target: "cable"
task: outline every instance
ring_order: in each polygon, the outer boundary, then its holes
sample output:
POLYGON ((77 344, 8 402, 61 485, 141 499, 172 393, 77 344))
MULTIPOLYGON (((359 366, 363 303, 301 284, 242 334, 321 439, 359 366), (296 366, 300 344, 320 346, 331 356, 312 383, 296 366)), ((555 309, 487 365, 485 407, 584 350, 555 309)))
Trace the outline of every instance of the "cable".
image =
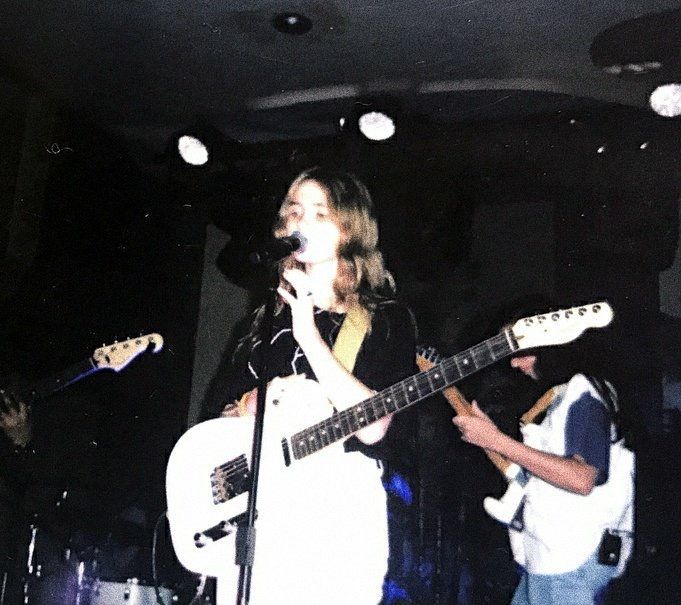
POLYGON ((199 582, 195 595, 190 602, 189 605, 198 605, 201 601, 206 586, 207 576, 203 575, 200 575, 199 582))
MULTIPOLYGON (((152 546, 152 572, 155 592, 158 605, 167 605, 161 597, 157 570, 157 547, 159 528, 161 523, 167 516, 167 511, 163 511, 158 517, 154 527, 152 546)), ((196 605, 200 603, 206 586, 207 576, 200 575, 198 584, 195 595, 191 600, 188 605, 196 605)))
POLYGON ((161 596, 158 580, 157 567, 157 556, 156 556, 158 536, 160 524, 166 516, 167 511, 165 511, 159 515, 155 524, 154 529, 152 543, 152 573, 155 593, 156 595, 156 602, 160 605, 169 605, 164 602, 161 596))

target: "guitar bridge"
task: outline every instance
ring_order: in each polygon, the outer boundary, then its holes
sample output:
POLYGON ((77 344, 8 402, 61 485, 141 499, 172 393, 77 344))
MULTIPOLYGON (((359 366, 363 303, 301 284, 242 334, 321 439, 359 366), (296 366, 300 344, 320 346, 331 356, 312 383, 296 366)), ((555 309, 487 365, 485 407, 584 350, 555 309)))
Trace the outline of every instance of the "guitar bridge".
POLYGON ((213 503, 217 505, 226 502, 235 497, 248 491, 250 487, 250 472, 246 458, 243 454, 218 467, 214 468, 210 476, 213 499, 213 503))

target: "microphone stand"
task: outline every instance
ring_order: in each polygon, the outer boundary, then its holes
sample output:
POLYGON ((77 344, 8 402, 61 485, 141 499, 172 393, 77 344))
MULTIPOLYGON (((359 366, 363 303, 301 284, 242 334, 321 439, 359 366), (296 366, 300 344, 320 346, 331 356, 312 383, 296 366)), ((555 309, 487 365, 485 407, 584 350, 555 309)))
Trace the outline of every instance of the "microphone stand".
MULTIPOLYGON (((276 286, 272 286, 268 294, 260 328, 261 344, 261 363, 257 394, 257 401, 251 459, 250 482, 246 515, 246 521, 238 524, 235 543, 236 547, 235 563, 240 566, 236 605, 247 605, 250 600, 250 591, 255 550, 256 527, 255 529, 257 495, 262 445, 262 438, 265 415, 268 367, 269 361, 274 310, 277 297, 276 286)), ((270 266, 270 283, 274 283, 274 276, 279 276, 270 266)))

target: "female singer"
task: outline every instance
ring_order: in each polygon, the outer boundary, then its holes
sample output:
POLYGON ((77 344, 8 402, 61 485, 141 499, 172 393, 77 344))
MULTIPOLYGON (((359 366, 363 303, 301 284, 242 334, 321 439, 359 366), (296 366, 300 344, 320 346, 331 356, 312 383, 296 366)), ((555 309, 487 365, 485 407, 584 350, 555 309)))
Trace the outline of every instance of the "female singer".
MULTIPOLYGON (((368 190, 358 179, 346 173, 315 167, 300 174, 292 183, 280 209, 273 235, 281 238, 299 231, 307 244, 282 261, 266 376, 269 383, 264 425, 297 422, 304 428, 317 422, 306 422, 309 400, 316 397, 309 381, 316 381, 326 400, 324 417, 347 408, 415 372, 415 327, 411 311, 393 299, 392 279, 377 248, 378 230, 368 190), (350 372, 337 358, 333 346, 345 320, 365 324, 365 332, 360 334, 360 345, 350 372)), ((250 600, 257 605, 281 603, 375 605, 381 600, 388 555, 386 500, 379 463, 358 450, 383 439, 392 418, 388 415, 369 425, 341 444, 305 458, 303 473, 267 473, 264 452, 258 496, 257 543, 250 600)), ((262 350, 260 333, 263 311, 259 310, 248 334, 235 351, 233 375, 223 416, 254 413, 262 350)))

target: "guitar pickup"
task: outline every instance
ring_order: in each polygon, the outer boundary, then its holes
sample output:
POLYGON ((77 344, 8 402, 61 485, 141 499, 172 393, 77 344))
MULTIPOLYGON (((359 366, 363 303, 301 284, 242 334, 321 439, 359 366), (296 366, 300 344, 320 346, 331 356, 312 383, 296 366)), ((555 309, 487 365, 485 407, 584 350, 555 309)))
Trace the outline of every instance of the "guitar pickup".
MULTIPOLYGON (((228 520, 224 520, 213 526, 204 530, 194 534, 194 544, 196 548, 201 548, 210 543, 215 542, 225 537, 230 535, 236 530, 239 523, 246 520, 247 514, 244 512, 228 520)), ((256 518, 257 520, 257 511, 256 518)))
POLYGON ((210 476, 213 503, 217 505, 225 502, 239 495, 248 491, 250 487, 250 474, 247 461, 245 456, 242 455, 222 465, 214 468, 210 476))

